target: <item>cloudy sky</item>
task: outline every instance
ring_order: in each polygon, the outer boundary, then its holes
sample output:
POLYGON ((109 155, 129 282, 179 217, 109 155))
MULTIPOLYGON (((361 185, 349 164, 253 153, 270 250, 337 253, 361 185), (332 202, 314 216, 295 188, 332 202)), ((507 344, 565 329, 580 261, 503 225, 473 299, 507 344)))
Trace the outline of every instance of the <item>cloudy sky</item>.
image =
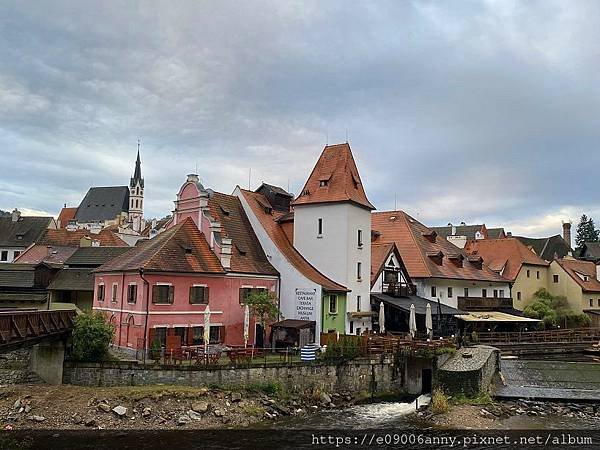
POLYGON ((146 217, 163 216, 171 211, 176 192, 188 173, 197 170, 205 186, 228 193, 238 184, 247 188, 250 168, 253 189, 264 180, 298 192, 324 145, 349 140, 371 201, 381 210, 399 207, 431 226, 454 222, 482 222, 532 236, 560 233, 562 219, 576 220, 584 211, 600 220, 598 177, 600 162, 600 1, 480 1, 476 2, 382 1, 176 1, 56 1, 30 2, 0 1, 0 209, 18 208, 57 214, 64 202, 75 207, 90 186, 127 184, 133 170, 137 138, 142 140, 142 160, 146 186, 146 217))

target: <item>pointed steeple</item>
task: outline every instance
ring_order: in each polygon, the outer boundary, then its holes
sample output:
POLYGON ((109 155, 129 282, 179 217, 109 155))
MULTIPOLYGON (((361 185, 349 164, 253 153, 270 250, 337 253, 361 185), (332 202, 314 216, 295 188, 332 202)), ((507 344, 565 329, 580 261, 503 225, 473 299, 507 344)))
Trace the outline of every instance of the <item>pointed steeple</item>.
POLYGON ((130 186, 133 187, 139 182, 141 187, 145 186, 144 185, 144 181, 142 177, 141 171, 140 148, 140 141, 138 138, 137 147, 137 156, 134 173, 132 178, 131 179, 130 186))

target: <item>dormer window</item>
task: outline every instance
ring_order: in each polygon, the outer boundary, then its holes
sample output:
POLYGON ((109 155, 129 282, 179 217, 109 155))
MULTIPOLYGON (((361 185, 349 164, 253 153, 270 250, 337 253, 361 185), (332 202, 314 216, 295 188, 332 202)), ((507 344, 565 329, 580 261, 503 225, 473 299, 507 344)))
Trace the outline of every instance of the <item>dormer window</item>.
POLYGON ((431 259, 439 266, 441 266, 443 262, 443 258, 444 256, 443 252, 439 251, 437 252, 427 252, 427 256, 431 259))
POLYGON ((326 187, 328 184, 328 180, 320 180, 319 185, 321 187, 326 187))
POLYGON ((23 236, 25 235, 22 234, 17 234, 16 237, 17 240, 23 240, 23 236))
POLYGON ((422 233, 422 234, 429 242, 434 243, 436 242, 437 232, 433 230, 429 229, 423 232, 422 233))

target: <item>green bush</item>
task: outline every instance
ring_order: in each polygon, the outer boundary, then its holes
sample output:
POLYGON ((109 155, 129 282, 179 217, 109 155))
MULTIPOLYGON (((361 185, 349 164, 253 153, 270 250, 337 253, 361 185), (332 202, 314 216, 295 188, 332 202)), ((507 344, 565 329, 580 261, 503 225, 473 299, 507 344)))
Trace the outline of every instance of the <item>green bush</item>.
POLYGON ((97 362, 107 359, 109 346, 113 339, 114 333, 114 328, 112 324, 107 323, 103 314, 99 313, 86 313, 76 317, 74 328, 72 335, 72 356, 75 361, 97 362))
POLYGON ((431 402, 430 407, 432 414, 443 414, 449 410, 449 402, 447 397, 441 389, 435 389, 432 394, 431 402))
POLYGON ((351 359, 356 358, 360 352, 360 337, 356 336, 341 336, 338 340, 328 345, 324 357, 327 359, 340 359, 338 358, 351 359))
POLYGON ((558 325, 565 324, 567 328, 576 328, 589 326, 591 321, 587 314, 575 314, 570 310, 567 298, 563 296, 554 296, 545 289, 542 288, 534 294, 534 301, 525 308, 523 312, 526 317, 542 320, 539 326, 540 329, 556 328, 558 325))

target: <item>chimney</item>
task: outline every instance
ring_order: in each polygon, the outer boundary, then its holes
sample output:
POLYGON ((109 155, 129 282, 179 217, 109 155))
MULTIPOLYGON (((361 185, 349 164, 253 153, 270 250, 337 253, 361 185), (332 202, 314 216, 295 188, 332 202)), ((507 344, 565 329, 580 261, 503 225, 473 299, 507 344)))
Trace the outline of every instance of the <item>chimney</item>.
POLYGON ((12 212, 11 216, 13 222, 17 222, 20 218, 21 217, 21 213, 16 207, 12 212))
POLYGON ((196 174, 188 174, 187 177, 187 181, 190 182, 199 182, 199 176, 196 174))
POLYGON ((562 221, 563 233, 563 238, 567 243, 570 248, 572 243, 571 238, 571 223, 570 221, 566 222, 562 221))

